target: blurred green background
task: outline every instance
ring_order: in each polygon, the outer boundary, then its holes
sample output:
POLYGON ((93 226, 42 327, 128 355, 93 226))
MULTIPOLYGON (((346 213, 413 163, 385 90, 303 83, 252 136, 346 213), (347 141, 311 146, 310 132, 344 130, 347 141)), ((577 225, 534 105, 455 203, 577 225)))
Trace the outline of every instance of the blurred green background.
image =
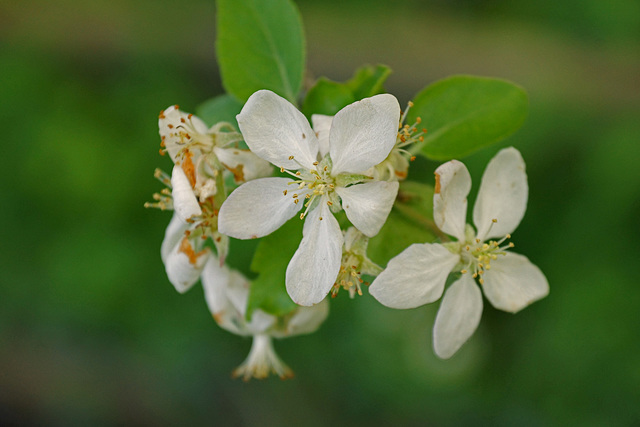
MULTIPOLYGON (((220 330, 211 319, 199 286, 180 297, 165 277, 158 249, 171 214, 141 207, 160 186, 151 176, 156 166, 169 170, 169 159, 158 156, 157 112, 176 102, 187 112, 222 90, 215 62, 214 1, 27 0, 0 3, 0 119, 7 162, 0 168, 2 291, 0 298, 0 424, 5 425, 420 425, 640 425, 640 283, 638 279, 640 188, 640 3, 634 0, 538 0, 373 1, 331 0, 298 2, 306 26, 309 75, 344 80, 362 63, 385 63, 395 70, 386 87, 404 104, 425 85, 450 74, 465 73, 507 78, 524 86, 530 93, 531 113, 523 129, 502 144, 519 147, 527 163, 531 190, 528 213, 513 238, 519 250, 543 269, 551 284, 551 295, 515 316, 486 307, 478 333, 452 360, 440 361, 431 352, 430 333, 437 306, 404 311, 387 310, 367 295, 352 301, 343 294, 332 302, 332 314, 317 334, 276 342, 277 351, 298 375, 293 380, 237 381, 229 375, 247 354, 251 342, 220 330)), ((487 160, 501 147, 492 147, 465 159, 477 184, 487 160)), ((437 165, 421 162, 426 171, 437 165)))

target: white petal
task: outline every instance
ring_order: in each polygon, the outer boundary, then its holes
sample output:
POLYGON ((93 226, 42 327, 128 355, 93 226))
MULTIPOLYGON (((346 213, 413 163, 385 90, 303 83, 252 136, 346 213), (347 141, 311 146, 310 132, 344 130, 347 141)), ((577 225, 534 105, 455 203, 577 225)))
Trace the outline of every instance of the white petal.
POLYGON ((247 325, 247 330, 253 335, 257 334, 264 333, 276 323, 276 317, 265 312, 260 309, 257 309, 252 312, 251 321, 247 325))
POLYGON ((463 274, 461 278, 455 282, 446 290, 436 318, 433 333, 433 342, 435 353, 441 358, 446 359, 450 357, 473 335, 480 321, 483 305, 481 292, 470 274, 463 274))
POLYGON ((300 305, 309 306, 322 301, 334 284, 339 271, 342 253, 343 236, 338 223, 329 209, 323 197, 318 206, 309 212, 305 220, 303 231, 303 238, 299 247, 289 263, 286 272, 286 288, 293 301, 300 305))
POLYGON ((224 311, 230 304, 227 293, 231 276, 228 268, 220 265, 219 259, 212 255, 207 262, 203 270, 201 278, 207 304, 211 313, 215 316, 224 311))
POLYGON ((369 288, 369 292, 382 304, 389 307, 403 309, 417 307, 437 300, 442 294, 447 277, 459 260, 459 256, 451 253, 443 246, 439 244, 413 244, 389 262, 387 267, 373 282, 369 288))
POLYGON ((335 192, 343 199, 341 204, 348 218, 355 227, 368 237, 372 237, 376 235, 384 224, 395 201, 399 186, 398 182, 392 182, 379 181, 353 185, 347 188, 341 187, 336 187, 335 192))
POLYGON ((467 206, 467 198, 471 185, 471 178, 467 169, 464 164, 456 160, 452 160, 438 167, 435 172, 436 182, 434 192, 434 205, 433 210, 434 220, 437 226, 444 232, 455 237, 461 242, 465 242, 465 233, 467 206))
POLYGON ((179 134, 185 133, 183 119, 185 122, 189 120, 192 127, 200 134, 207 134, 208 129, 205 123, 200 119, 192 114, 189 119, 189 114, 183 112, 176 108, 178 106, 172 106, 161 112, 159 120, 159 133, 163 139, 169 155, 174 162, 179 162, 178 154, 184 147, 184 137, 179 134))
POLYGON ((491 270, 485 270, 484 278, 484 294, 494 307, 509 312, 515 313, 532 303, 546 296, 549 292, 549 286, 546 278, 539 268, 529 261, 525 256, 513 253, 508 253, 504 256, 500 256, 497 260, 491 261, 491 270))
POLYGON ((248 239, 262 237, 271 233, 277 229, 296 214, 301 206, 294 203, 291 192, 296 186, 286 185, 293 180, 286 178, 273 177, 275 178, 263 178, 247 182, 233 191, 223 204, 219 212, 218 223, 218 230, 223 234, 240 239, 248 239), (290 191, 287 196, 282 193, 286 190, 290 191))
POLYGON ((302 164, 306 169, 312 169, 318 153, 318 141, 316 136, 304 115, 285 99, 268 90, 261 90, 252 94, 237 117, 238 124, 248 146, 255 154, 277 166, 295 170, 300 169, 302 164), (289 160, 289 156, 294 156, 295 160, 289 160))
POLYGON ((202 211, 188 179, 181 166, 175 165, 173 169, 171 180, 174 209, 178 216, 185 222, 192 217, 201 215, 202 211))
POLYGON ((477 237, 482 241, 492 238, 501 237, 513 232, 517 227, 522 219, 526 210, 528 195, 528 187, 524 161, 519 151, 511 147, 502 150, 490 161, 483 175, 482 182, 474 208, 473 216, 477 231, 477 237), (497 219, 496 223, 492 225, 492 219, 497 219))
POLYGON ((244 182, 259 178, 271 176, 273 169, 270 163, 260 158, 250 151, 233 148, 226 148, 214 147, 214 152, 222 164, 233 172, 236 182, 244 182))
POLYGON ((291 336, 311 333, 317 330, 327 317, 329 312, 329 304, 326 298, 318 304, 308 307, 299 307, 295 313, 286 323, 285 329, 282 331, 274 331, 271 336, 278 337, 287 337, 291 336))
POLYGON ((319 150, 320 158, 324 158, 324 157, 329 151, 329 140, 330 130, 333 118, 333 116, 324 115, 318 114, 313 114, 311 118, 312 123, 314 132, 315 132, 319 142, 319 150))
POLYGON ((190 289, 198 280, 207 260, 210 255, 208 247, 197 253, 186 238, 183 238, 181 243, 177 244, 167 256, 164 262, 167 275, 169 280, 174 286, 179 293, 183 293, 190 289))
POLYGON ((382 162, 388 155, 395 145, 398 129, 400 114, 400 109, 397 99, 389 94, 381 94, 352 103, 341 110, 334 116, 330 133, 330 155, 333 162, 332 175, 336 175, 343 172, 360 173, 382 162))
POLYGON ((190 225, 182 221, 178 215, 175 212, 165 232, 165 236, 161 246, 161 258, 164 263, 167 258, 176 245, 178 245, 185 236, 184 235, 185 231, 190 227, 190 225))

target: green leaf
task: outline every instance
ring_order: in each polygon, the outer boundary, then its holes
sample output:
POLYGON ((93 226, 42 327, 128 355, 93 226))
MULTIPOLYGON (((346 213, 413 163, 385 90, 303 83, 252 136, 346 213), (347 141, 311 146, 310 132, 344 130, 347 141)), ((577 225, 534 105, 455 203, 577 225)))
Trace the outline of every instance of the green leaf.
POLYGON ((212 126, 219 122, 227 122, 233 124, 237 129, 238 127, 236 119, 236 115, 239 114, 242 108, 243 104, 234 97, 228 94, 224 94, 210 99, 202 103, 196 107, 196 115, 202 119, 208 126, 212 126))
POLYGON ((407 123, 414 123, 417 117, 421 117, 423 126, 428 131, 420 148, 420 152, 427 157, 436 160, 447 160, 464 157, 479 149, 498 142, 515 132, 523 123, 528 112, 528 97, 523 88, 504 80, 471 76, 454 76, 439 81, 429 86, 419 93, 414 100, 414 105, 409 112, 407 123))
POLYGON ((302 229, 303 221, 295 217, 273 233, 263 238, 258 245, 250 269, 259 275, 253 282, 251 287, 247 311, 248 318, 254 310, 259 308, 268 313, 275 315, 284 315, 298 307, 291 299, 286 291, 285 282, 286 268, 298 247, 302 237, 302 229))
POLYGON ((334 115, 341 109, 355 101, 384 92, 383 84, 391 71, 389 67, 383 65, 371 66, 369 65, 359 68, 351 79, 344 83, 335 82, 323 77, 319 78, 315 84, 308 92, 303 104, 302 111, 309 118, 314 114, 334 115))
POLYGON ((388 261, 397 255, 413 243, 422 243, 433 242, 436 238, 435 232, 436 228, 432 220, 433 216, 433 187, 428 185, 404 180, 401 184, 395 204, 385 224, 377 235, 370 239, 367 252, 371 260, 382 266, 387 265, 388 261))
POLYGON ((384 65, 367 65, 358 69, 355 74, 346 84, 356 100, 357 100, 376 95, 384 92, 383 84, 391 73, 391 69, 384 65))
POLYGON ((345 84, 335 82, 322 77, 316 83, 308 92, 302 107, 302 112, 309 118, 314 114, 334 115, 341 109, 347 105, 355 101, 355 99, 352 93, 345 84))
POLYGON ((305 56, 305 44, 301 18, 295 5, 289 0, 217 0, 217 56, 224 88, 241 101, 246 101, 251 94, 260 89, 269 89, 295 104, 302 84, 305 56))

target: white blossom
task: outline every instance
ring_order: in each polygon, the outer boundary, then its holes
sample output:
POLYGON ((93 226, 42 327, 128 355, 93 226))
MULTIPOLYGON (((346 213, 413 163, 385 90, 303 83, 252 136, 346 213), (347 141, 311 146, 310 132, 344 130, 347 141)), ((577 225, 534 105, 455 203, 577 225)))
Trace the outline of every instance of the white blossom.
POLYGON ((378 233, 390 211, 398 190, 398 182, 375 181, 361 173, 384 161, 396 143, 400 113, 398 102, 391 94, 379 95, 356 102, 339 111, 334 117, 314 116, 315 133, 304 116, 292 104, 270 91, 261 90, 251 96, 237 117, 243 137, 252 152, 287 172, 294 179, 278 177, 258 179, 242 185, 229 196, 220 210, 219 229, 223 234, 240 239, 258 238, 270 234, 303 209, 301 220, 306 217, 301 244, 287 267, 286 284, 288 293, 295 302, 302 305, 313 305, 322 300, 331 289, 339 272, 343 245, 343 235, 333 214, 343 208, 351 223, 369 238, 378 233))
POLYGON ((250 282, 240 273, 220 264, 213 254, 206 263, 201 277, 206 299, 209 309, 219 326, 237 335, 254 337, 249 356, 234 372, 234 376, 241 377, 245 380, 252 378, 264 378, 272 373, 284 379, 293 376, 293 371, 276 355, 271 338, 282 338, 314 332, 326 318, 328 314, 328 305, 327 300, 312 307, 299 307, 287 315, 278 317, 269 314, 257 308, 252 313, 250 322, 246 319, 250 289, 250 282))
POLYGON ((524 256, 506 251, 514 245, 508 241, 523 217, 526 209, 528 189, 524 160, 515 148, 507 148, 500 151, 491 161, 485 171, 473 212, 473 222, 476 228, 466 223, 467 196, 471 187, 471 178, 466 168, 461 162, 453 160, 440 166, 435 172, 434 213, 435 224, 448 235, 455 237, 457 241, 440 244, 414 244, 390 261, 387 267, 370 286, 370 293, 384 305, 394 308, 413 308, 439 299, 443 292, 446 280, 451 272, 460 272, 461 276, 446 291, 435 322, 433 336, 434 350, 440 358, 449 358, 463 345, 478 327, 483 307, 482 296, 476 281, 483 288, 485 296, 495 308, 514 313, 548 294, 549 286, 544 274, 524 256))

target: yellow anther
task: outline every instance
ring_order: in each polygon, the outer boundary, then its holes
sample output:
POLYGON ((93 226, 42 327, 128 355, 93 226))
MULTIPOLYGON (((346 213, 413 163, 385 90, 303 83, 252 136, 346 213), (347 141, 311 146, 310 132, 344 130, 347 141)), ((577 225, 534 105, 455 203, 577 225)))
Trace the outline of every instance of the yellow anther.
POLYGON ((290 155, 288 159, 290 160, 293 160, 294 158, 294 156, 292 155, 291 156, 290 155))
POLYGON ((483 243, 482 249, 486 251, 487 250, 491 247, 489 245, 485 243, 484 245, 483 243))
POLYGON ((304 219, 305 214, 303 212, 301 215, 300 213, 300 218, 301 220, 304 219))
POLYGON ((497 223, 497 219, 492 219, 493 224, 494 223, 497 223))
POLYGON ((281 173, 284 173, 285 169, 284 167, 281 167, 280 170, 281 173))
POLYGON ((465 269, 464 269, 459 272, 462 274, 466 274, 468 271, 465 269))
POLYGON ((482 286, 484 284, 484 280, 481 278, 480 277, 479 282, 482 286))
POLYGON ((288 192, 286 189, 283 191, 283 195, 286 196, 288 192))
POLYGON ((331 201, 327 201, 327 205, 330 206, 334 205, 333 204, 331 201))

